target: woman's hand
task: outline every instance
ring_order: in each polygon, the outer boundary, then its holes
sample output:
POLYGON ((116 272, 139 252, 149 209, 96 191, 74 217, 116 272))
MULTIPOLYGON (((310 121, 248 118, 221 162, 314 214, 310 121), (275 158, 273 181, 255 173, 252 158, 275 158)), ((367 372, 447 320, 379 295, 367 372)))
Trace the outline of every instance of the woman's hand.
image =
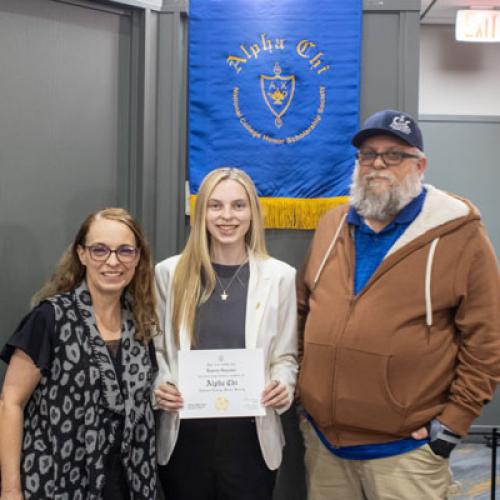
POLYGON ((280 409, 287 406, 290 402, 287 388, 284 384, 274 380, 264 389, 262 396, 261 402, 264 406, 272 408, 276 410, 280 409))
POLYGON ((156 400, 157 406, 161 409, 165 411, 173 412, 177 411, 183 407, 183 400, 181 395, 177 388, 174 384, 166 382, 160 385, 154 392, 156 400))

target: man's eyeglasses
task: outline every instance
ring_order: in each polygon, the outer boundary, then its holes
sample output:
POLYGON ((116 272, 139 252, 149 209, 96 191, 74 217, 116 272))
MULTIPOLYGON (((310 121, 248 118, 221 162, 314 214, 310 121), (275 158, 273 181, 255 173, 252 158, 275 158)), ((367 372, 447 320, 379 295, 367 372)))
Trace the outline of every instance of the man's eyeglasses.
POLYGON ((377 157, 381 157, 385 165, 390 166, 396 166, 402 163, 406 158, 412 158, 419 159, 420 157, 414 154, 407 153, 402 151, 392 150, 379 153, 372 151, 360 151, 356 153, 356 157, 360 165, 365 166, 371 166, 375 161, 377 157))
POLYGON ((89 252, 91 258, 96 261, 106 261, 113 252, 121 263, 131 263, 135 258, 139 251, 139 249, 133 246, 127 245, 122 245, 112 251, 108 246, 100 244, 95 245, 88 245, 90 246, 83 245, 89 252))

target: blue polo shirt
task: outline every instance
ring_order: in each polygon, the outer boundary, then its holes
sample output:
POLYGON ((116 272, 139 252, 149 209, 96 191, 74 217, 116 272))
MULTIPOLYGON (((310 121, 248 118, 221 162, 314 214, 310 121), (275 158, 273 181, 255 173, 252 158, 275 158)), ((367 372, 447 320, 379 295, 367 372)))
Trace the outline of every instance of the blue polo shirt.
MULTIPOLYGON (((387 253, 396 241, 421 212, 426 195, 425 187, 420 194, 404 207, 390 223, 377 233, 365 224, 362 218, 353 207, 350 206, 346 221, 354 227, 355 239, 355 251, 354 294, 358 295, 379 266, 387 253)), ((328 450, 335 455, 345 459, 360 460, 380 458, 397 455, 411 451, 425 444, 428 440, 403 439, 386 443, 343 447, 335 447, 329 442, 310 416, 306 414, 306 416, 319 438, 328 450)))
POLYGON ((392 221, 379 232, 375 232, 368 226, 364 222, 362 218, 353 207, 350 207, 347 218, 347 222, 355 227, 355 256, 354 294, 357 295, 364 287, 381 263, 389 250, 397 240, 420 213, 422 209, 426 194, 425 187, 421 193, 403 208, 392 221))

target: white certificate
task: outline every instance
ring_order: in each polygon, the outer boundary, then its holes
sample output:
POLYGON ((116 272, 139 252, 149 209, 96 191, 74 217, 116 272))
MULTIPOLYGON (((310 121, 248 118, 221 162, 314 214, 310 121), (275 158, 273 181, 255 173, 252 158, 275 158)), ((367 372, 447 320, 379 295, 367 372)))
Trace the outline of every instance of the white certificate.
POLYGON ((179 411, 180 418, 202 418, 250 416, 265 415, 265 409, 261 404, 261 399, 265 384, 264 373, 264 357, 262 349, 227 349, 223 350, 201 350, 179 351, 178 356, 179 382, 179 389, 184 401, 184 407, 179 411))

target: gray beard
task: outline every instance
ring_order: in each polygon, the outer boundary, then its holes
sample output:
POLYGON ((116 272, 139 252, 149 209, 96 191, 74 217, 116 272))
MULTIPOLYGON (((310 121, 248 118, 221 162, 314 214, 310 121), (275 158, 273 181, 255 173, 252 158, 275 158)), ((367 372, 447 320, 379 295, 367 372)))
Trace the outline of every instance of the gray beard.
POLYGON ((414 198, 419 195, 422 189, 422 175, 418 173, 416 168, 409 173, 399 184, 393 175, 388 172, 375 172, 367 175, 361 179, 359 175, 359 167, 357 166, 354 172, 353 179, 350 189, 350 205, 354 207, 359 214, 364 218, 380 221, 385 221, 396 214, 414 198), (378 178, 387 178, 391 183, 390 188, 386 191, 379 193, 372 191, 369 186, 370 180, 378 178))

